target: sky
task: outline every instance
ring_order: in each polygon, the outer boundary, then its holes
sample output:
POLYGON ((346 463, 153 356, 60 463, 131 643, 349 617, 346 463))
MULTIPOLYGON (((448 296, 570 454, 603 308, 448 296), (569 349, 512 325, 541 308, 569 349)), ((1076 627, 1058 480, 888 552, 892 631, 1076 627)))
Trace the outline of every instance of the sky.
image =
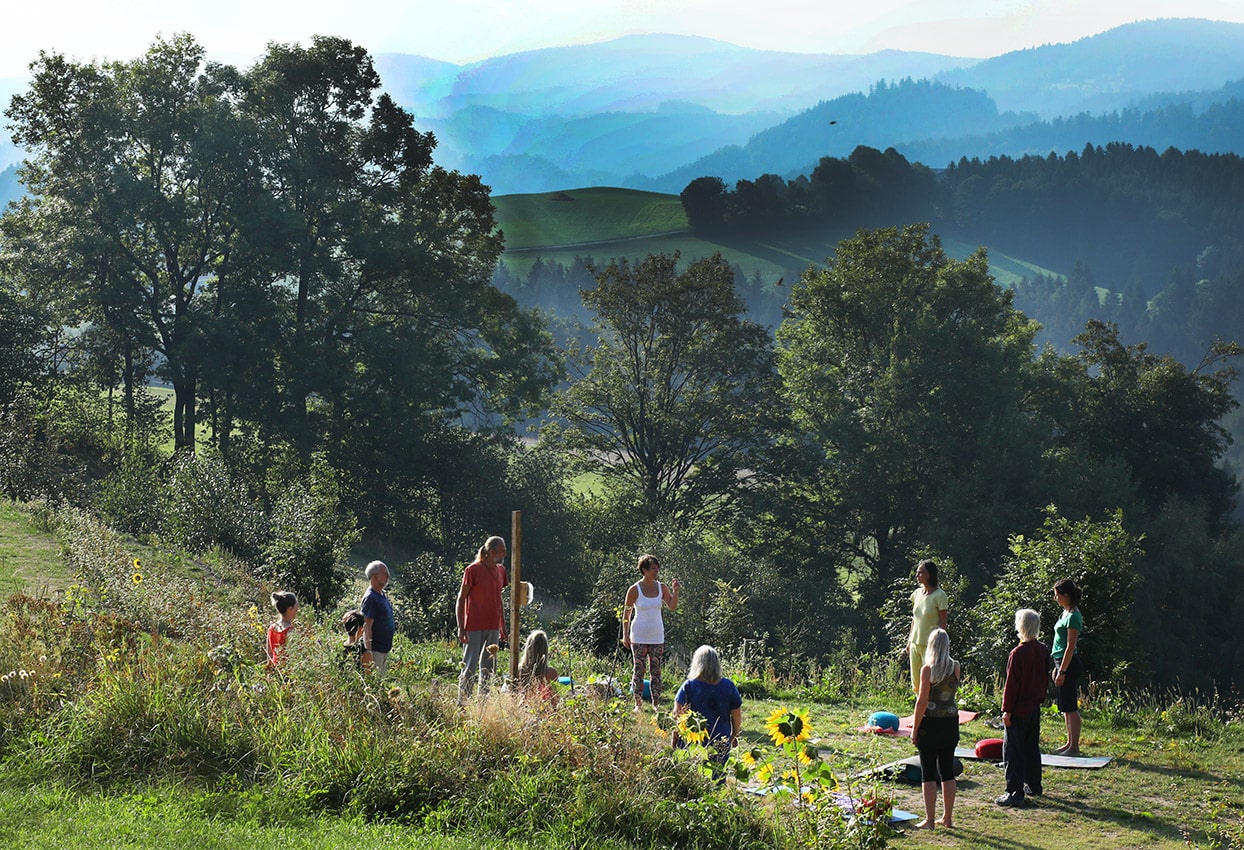
POLYGON ((623 35, 659 32, 705 36, 747 47, 818 53, 867 53, 885 49, 917 50, 964 57, 983 58, 1042 44, 1074 41, 1138 19, 1196 17, 1244 23, 1244 0, 884 0, 768 0, 747 3, 736 0, 298 0, 26 0, 0 14, 0 77, 21 77, 41 49, 60 51, 78 60, 134 58, 159 34, 192 33, 212 57, 246 66, 271 41, 305 43, 314 34, 345 36, 374 53, 411 53, 462 64, 498 55, 549 46, 598 42, 623 35))

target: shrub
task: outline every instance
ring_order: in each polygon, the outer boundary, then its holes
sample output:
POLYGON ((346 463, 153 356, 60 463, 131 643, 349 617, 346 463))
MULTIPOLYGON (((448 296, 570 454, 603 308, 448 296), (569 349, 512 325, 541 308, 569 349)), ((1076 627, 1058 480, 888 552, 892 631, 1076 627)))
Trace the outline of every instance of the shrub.
POLYGON ((166 503, 168 495, 155 458, 150 455, 129 452, 123 458, 119 468, 101 481, 95 505, 100 512, 118 530, 137 535, 143 535, 158 531, 161 521, 161 507, 166 503))
POLYGON ((350 549, 360 537, 353 517, 343 510, 339 485, 334 471, 321 456, 316 456, 306 478, 292 482, 278 498, 272 514, 271 538, 263 549, 264 575, 279 587, 294 591, 301 600, 313 601, 317 607, 332 608, 340 599, 346 584, 345 566, 350 549))
POLYGON ((1141 552, 1139 539, 1125 530, 1121 511, 1116 511, 1110 519, 1072 521, 1058 516, 1052 505, 1042 526, 1031 540, 1019 534, 1010 539, 1011 553, 996 584, 984 592, 972 612, 972 643, 963 653, 979 671, 1004 669, 1009 650, 1015 645, 1014 616, 1019 608, 1034 608, 1042 613, 1042 634, 1052 635, 1055 621, 1062 612, 1052 600, 1051 589, 1058 579, 1073 578, 1085 593, 1081 605, 1086 625, 1079 644, 1086 668, 1095 678, 1110 678, 1125 671, 1129 659, 1134 659, 1135 637, 1133 603, 1139 579, 1132 565, 1141 552))
POLYGON ((268 534, 267 522, 262 510, 243 485, 234 478, 221 460, 215 456, 183 453, 174 458, 164 507, 162 531, 170 540, 192 552, 204 552, 217 545, 253 563, 258 561, 268 534))

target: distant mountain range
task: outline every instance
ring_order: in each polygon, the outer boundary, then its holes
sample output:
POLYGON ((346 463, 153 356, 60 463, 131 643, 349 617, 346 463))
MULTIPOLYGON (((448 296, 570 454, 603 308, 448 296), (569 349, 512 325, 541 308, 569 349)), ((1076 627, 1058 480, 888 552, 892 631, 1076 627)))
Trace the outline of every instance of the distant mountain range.
MULTIPOLYGON (((1020 155, 1037 150, 1071 150, 1115 140, 1097 133, 1129 130, 1127 123, 1102 118, 1087 136, 1085 121, 1129 108, 1144 110, 1190 104, 1197 114, 1236 95, 1227 85, 1244 79, 1244 25, 1192 19, 1170 19, 1129 24, 1070 44, 1048 45, 983 60, 890 51, 863 56, 801 54, 751 50, 702 38, 666 35, 631 36, 599 44, 528 51, 460 67, 407 56, 381 55, 376 59, 386 86, 440 139, 439 157, 447 165, 480 174, 496 193, 533 192, 588 185, 618 185, 677 192, 696 176, 716 175, 728 181, 811 169, 822 155, 844 156, 860 144, 895 148, 936 168, 961 156, 1020 155), (1030 129, 1042 138, 1035 147, 1023 138, 1030 129)), ((1190 133, 1165 135, 1215 151, 1238 150, 1234 143, 1190 133)), ((1123 140, 1142 145, 1162 142, 1137 136, 1123 140)))
MULTIPOLYGON (((1018 51, 982 61, 930 54, 887 51, 861 56, 758 51, 698 37, 663 35, 630 36, 602 43, 527 51, 461 66, 415 56, 382 53, 375 58, 386 90, 415 114, 418 126, 436 133, 438 161, 449 167, 480 174, 495 194, 547 191, 593 185, 614 185, 677 192, 696 176, 715 175, 731 183, 765 174, 807 173, 822 156, 845 156, 858 145, 895 149, 936 169, 961 157, 1061 152, 1113 141, 1244 153, 1244 25, 1186 18, 1133 23, 1079 41, 1018 51)), ((0 143, 0 170, 21 156, 6 140, 0 143)), ((2 101, 23 88, 24 80, 0 80, 2 101)))

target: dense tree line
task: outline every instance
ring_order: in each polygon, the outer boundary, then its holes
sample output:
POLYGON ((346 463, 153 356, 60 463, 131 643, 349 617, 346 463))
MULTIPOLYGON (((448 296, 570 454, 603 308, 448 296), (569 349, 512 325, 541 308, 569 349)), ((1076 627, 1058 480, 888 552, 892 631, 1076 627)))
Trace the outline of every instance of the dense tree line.
POLYGON ((1158 292, 1176 269, 1191 271, 1207 251, 1221 270, 1244 270, 1240 196, 1244 196, 1244 163, 1238 155, 1211 155, 1110 143, 1060 155, 961 159, 938 174, 890 149, 883 152, 860 146, 846 159, 824 157, 811 173, 788 180, 772 173, 728 187, 718 178, 707 176, 692 180, 680 195, 693 231, 711 236, 734 233, 759 234, 779 230, 818 228, 845 223, 870 226, 898 221, 932 221, 941 232, 964 235, 1048 268, 1071 270, 1078 261, 1094 269, 1108 269, 1123 284, 1137 283, 1146 297, 1158 292))
POLYGON ((883 152, 860 145, 846 160, 824 157, 810 175, 788 181, 775 174, 765 174, 753 180, 740 180, 730 189, 720 178, 709 176, 693 179, 680 195, 692 232, 711 238, 737 234, 756 235, 841 224, 876 225, 902 218, 909 220, 929 219, 936 213, 940 192, 935 175, 927 167, 911 163, 891 147, 883 152))
POLYGON ((1210 152, 1240 152, 1244 146, 1244 81, 1238 81, 1213 92, 1200 95, 1193 93, 1149 98, 1135 107, 1118 110, 1105 114, 1080 113, 1038 122, 1018 122, 1007 128, 982 134, 947 136, 943 138, 924 137, 900 145, 906 156, 923 162, 939 164, 966 158, 987 158, 1000 152, 1007 152, 1014 157, 1037 152, 1081 150, 1087 143, 1098 147, 1120 139, 1134 146, 1165 150, 1169 148, 1210 152))

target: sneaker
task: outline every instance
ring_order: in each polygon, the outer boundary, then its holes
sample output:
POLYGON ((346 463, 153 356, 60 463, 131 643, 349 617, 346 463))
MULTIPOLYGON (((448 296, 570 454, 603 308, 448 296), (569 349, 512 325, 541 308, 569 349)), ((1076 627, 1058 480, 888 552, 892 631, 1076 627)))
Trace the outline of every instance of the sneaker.
POLYGON ((1006 793, 996 798, 995 802, 998 806, 1009 807, 1021 807, 1025 805, 1025 800, 1023 794, 1015 793, 1006 793))

